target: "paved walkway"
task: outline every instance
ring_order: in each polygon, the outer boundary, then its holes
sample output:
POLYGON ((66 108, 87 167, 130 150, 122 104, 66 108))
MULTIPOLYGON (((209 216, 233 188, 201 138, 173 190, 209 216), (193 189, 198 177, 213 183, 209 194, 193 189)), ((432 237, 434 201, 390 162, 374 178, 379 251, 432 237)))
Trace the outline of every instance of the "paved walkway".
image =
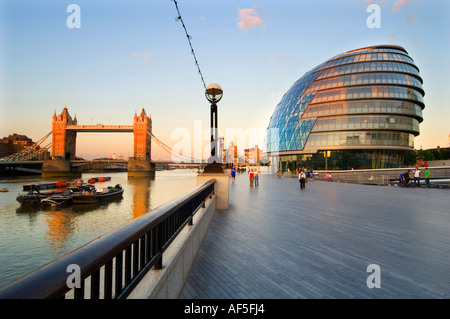
POLYGON ((248 182, 248 175, 239 175, 234 183, 230 183, 230 210, 216 212, 193 268, 180 298, 206 299, 210 298, 249 299, 339 298, 450 298, 450 193, 448 189, 406 188, 362 185, 317 181, 307 183, 305 191, 300 191, 298 179, 292 178, 279 178, 275 175, 260 175, 260 187, 251 189, 248 182), (366 282, 371 273, 366 271, 369 264, 377 264, 380 268, 381 288, 368 288, 366 282))

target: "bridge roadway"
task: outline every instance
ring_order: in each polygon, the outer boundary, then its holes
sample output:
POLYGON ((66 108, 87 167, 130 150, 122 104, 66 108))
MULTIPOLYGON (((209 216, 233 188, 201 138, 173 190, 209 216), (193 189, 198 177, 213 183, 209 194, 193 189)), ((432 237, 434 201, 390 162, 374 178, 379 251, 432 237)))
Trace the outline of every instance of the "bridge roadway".
POLYGON ((230 182, 230 210, 216 212, 180 298, 205 299, 213 298, 220 299, 287 299, 298 298, 319 299, 338 298, 342 299, 359 298, 405 299, 416 298, 450 298, 450 228, 449 189, 403 188, 392 186, 375 186, 319 181, 307 182, 306 190, 300 191, 297 178, 279 178, 274 175, 260 175, 260 187, 251 189, 246 175, 238 175, 234 183, 230 182), (367 281, 372 272, 367 272, 367 266, 377 264, 380 268, 380 288, 368 288, 367 281))

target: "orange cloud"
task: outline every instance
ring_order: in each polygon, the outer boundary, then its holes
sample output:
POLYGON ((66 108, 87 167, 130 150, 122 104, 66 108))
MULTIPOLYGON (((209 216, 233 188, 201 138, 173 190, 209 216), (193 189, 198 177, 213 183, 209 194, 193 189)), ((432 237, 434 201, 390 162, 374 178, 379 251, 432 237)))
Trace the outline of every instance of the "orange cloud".
POLYGON ((261 24, 262 24, 262 20, 258 15, 255 10, 256 9, 243 9, 237 8, 239 9, 239 13, 238 14, 239 18, 238 27, 242 30, 246 31, 253 27, 255 27, 261 24))
POLYGON ((408 6, 411 0, 398 0, 394 3, 393 8, 393 12, 395 12, 399 7, 404 8, 408 6))

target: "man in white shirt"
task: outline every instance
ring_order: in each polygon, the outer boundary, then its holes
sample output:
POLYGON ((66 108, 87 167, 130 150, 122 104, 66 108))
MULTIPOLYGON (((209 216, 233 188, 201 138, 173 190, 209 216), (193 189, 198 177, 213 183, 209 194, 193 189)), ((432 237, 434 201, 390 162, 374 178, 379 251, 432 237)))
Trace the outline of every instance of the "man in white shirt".
POLYGON ((414 185, 420 187, 420 178, 421 170, 417 167, 416 167, 414 175, 414 185))

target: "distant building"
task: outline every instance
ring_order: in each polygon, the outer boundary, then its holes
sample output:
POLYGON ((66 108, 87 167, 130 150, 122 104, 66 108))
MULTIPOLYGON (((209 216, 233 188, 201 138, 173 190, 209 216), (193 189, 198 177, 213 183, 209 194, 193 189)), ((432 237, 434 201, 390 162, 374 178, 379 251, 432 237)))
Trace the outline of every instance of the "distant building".
POLYGON ((244 150, 245 163, 250 163, 258 165, 260 164, 263 154, 262 150, 260 149, 259 149, 258 145, 255 145, 255 147, 247 149, 244 150))
MULTIPOLYGON (((6 157, 20 152, 34 145, 34 141, 26 136, 15 133, 1 139, 0 140, 0 158, 6 157)), ((43 149, 39 147, 40 153, 36 156, 35 160, 43 160, 48 159, 50 155, 48 151, 43 149)))

